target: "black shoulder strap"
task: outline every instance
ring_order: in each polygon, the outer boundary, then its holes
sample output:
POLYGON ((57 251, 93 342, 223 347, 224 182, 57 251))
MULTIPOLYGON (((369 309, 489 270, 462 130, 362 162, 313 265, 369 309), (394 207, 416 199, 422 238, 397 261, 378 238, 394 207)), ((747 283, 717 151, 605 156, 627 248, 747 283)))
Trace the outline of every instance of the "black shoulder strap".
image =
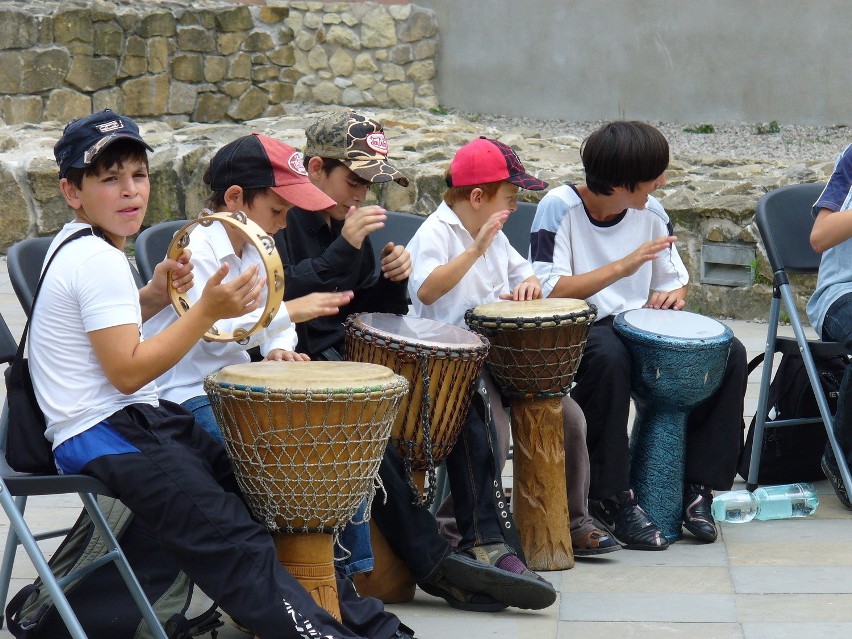
POLYGON ((42 270, 37 286, 33 295, 33 299, 28 319, 23 330, 15 360, 19 368, 23 358, 28 330, 34 310, 35 304, 41 288, 46 273, 53 260, 61 249, 69 243, 82 237, 98 234, 98 230, 89 227, 77 231, 61 242, 51 255, 47 262, 42 270))

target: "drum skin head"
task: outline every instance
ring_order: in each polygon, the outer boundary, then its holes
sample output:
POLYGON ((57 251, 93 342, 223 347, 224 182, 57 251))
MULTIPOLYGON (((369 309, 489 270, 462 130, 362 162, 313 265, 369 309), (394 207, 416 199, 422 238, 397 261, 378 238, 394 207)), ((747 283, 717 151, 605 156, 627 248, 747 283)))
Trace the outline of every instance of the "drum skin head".
POLYGON ((355 362, 328 362, 324 361, 292 362, 265 361, 252 363, 231 365, 220 370, 215 376, 216 382, 251 387, 261 387, 272 390, 318 390, 345 389, 384 386, 396 381, 398 377, 390 368, 375 364, 355 362))
POLYGON ((622 314, 622 321, 638 330, 681 339, 698 339, 719 337, 725 332, 726 326, 717 320, 690 312, 679 310, 642 308, 627 311, 622 314))
POLYGON ((483 342, 480 336, 473 332, 454 325, 430 319, 384 313, 362 313, 352 318, 353 325, 381 337, 390 342, 411 343, 416 343, 426 347, 462 347, 467 346, 473 348, 482 346, 483 342))
POLYGON ((498 318, 531 318, 558 315, 568 315, 587 311, 590 307, 585 301, 571 298, 543 298, 538 300, 520 301, 506 301, 489 303, 478 306, 473 309, 473 315, 498 318))

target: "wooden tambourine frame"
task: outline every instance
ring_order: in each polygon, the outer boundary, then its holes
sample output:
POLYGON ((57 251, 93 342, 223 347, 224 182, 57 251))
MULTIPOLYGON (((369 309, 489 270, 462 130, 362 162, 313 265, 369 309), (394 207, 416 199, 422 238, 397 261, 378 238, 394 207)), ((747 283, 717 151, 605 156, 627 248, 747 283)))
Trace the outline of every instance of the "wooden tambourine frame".
MULTIPOLYGON (((204 336, 205 341, 224 342, 235 341, 246 344, 250 335, 258 330, 268 327, 278 311, 283 301, 284 289, 284 268, 273 239, 258 225, 247 218, 243 211, 232 212, 202 213, 198 219, 189 222, 176 233, 168 248, 166 257, 177 260, 184 248, 190 247, 190 234, 197 225, 207 227, 214 223, 218 222, 239 232, 256 248, 263 262, 268 290, 264 309, 259 321, 249 329, 238 329, 232 334, 219 331, 214 325, 204 336)), ((170 287, 170 296, 172 304, 179 316, 188 311, 191 305, 186 295, 170 287)))

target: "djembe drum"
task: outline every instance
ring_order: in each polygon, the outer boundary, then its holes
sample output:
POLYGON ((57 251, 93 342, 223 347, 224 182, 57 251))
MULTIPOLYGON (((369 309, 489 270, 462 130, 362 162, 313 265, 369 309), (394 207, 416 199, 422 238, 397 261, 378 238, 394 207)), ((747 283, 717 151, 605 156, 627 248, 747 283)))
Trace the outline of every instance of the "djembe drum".
POLYGON ((229 366, 207 377, 204 386, 222 430, 226 448, 243 494, 255 518, 273 532, 278 558, 322 607, 340 620, 334 565, 334 548, 340 530, 352 517, 363 500, 373 498, 375 477, 401 400, 408 390, 408 381, 385 367, 351 362, 262 362, 229 366))
MULTIPOLYGON (((470 406, 472 391, 488 351, 488 343, 471 331, 438 321, 383 313, 365 313, 351 316, 346 320, 345 359, 383 365, 409 380, 410 391, 403 401, 392 429, 391 442, 403 458, 415 504, 428 507, 434 496, 435 470, 450 453, 460 433, 470 406), (423 494, 427 472, 429 477, 425 498, 423 494)), ((406 566, 393 552, 375 524, 371 523, 371 539, 374 557, 374 569, 369 575, 357 574, 355 580, 360 594, 377 597, 386 603, 408 602, 414 597, 415 584, 406 566)))
POLYGON ((590 326, 596 316, 596 309, 582 301, 570 299, 541 299, 532 301, 490 303, 468 310, 465 318, 471 329, 487 337, 491 344, 488 360, 489 367, 502 393, 510 399, 514 450, 514 468, 513 509, 528 566, 534 570, 560 570, 574 566, 566 491, 564 441, 561 398, 568 393, 581 358, 590 326))
POLYGON ((645 309, 634 309, 615 316, 613 326, 631 354, 631 394, 636 406, 636 414, 630 438, 631 471, 630 480, 639 502, 670 542, 681 538, 686 429, 687 419, 691 410, 717 390, 723 378, 733 334, 730 328, 713 319, 684 311, 645 309))

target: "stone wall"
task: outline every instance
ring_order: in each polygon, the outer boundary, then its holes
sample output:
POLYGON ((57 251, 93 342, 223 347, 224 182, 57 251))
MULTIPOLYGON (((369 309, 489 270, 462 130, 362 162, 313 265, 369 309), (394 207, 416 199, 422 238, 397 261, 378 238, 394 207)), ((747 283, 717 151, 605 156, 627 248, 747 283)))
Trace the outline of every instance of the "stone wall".
POLYGON ((437 105, 434 88, 437 27, 433 13, 411 5, 333 2, 268 2, 261 7, 210 1, 186 3, 172 2, 36 1, 24 3, 0 1, 0 117, 7 124, 48 121, 64 122, 107 107, 134 117, 156 117, 170 123, 240 121, 286 113, 286 104, 297 101, 354 106, 374 105, 428 108, 437 105))
MULTIPOLYGON (((706 314, 746 319, 765 318, 768 312, 771 274, 753 225, 755 203, 765 192, 784 184, 827 180, 833 162, 789 165, 757 159, 731 160, 726 158, 683 156, 674 149, 667 186, 656 193, 673 220, 680 250, 691 275, 689 308, 706 314), (701 259, 708 246, 734 246, 757 252, 753 276, 742 286, 720 286, 702 282, 701 259)), ((445 188, 443 174, 457 148, 479 134, 498 138, 517 149, 528 170, 554 185, 583 179, 579 153, 581 137, 566 129, 564 135, 545 138, 537 131, 526 129, 499 131, 463 118, 414 109, 367 109, 359 110, 384 122, 390 145, 392 161, 412 179, 407 189, 393 183, 374 189, 372 199, 389 209, 427 215, 435 209, 445 188)), ((304 143, 304 127, 329 108, 307 105, 291 106, 289 115, 260 118, 245 123, 185 124, 174 126, 160 118, 140 121, 143 135, 156 151, 150 155, 152 190, 146 224, 194 216, 208 194, 201 178, 210 158, 217 148, 241 135, 254 131, 275 137, 300 148, 304 143)), ((52 234, 71 216, 59 193, 52 147, 62 131, 58 122, 39 125, 21 124, 0 128, 0 251, 25 236, 52 234)), ((803 298, 809 295, 814 283, 812 277, 797 280, 803 298)), ((521 192, 524 198, 540 198, 544 193, 521 192)))

